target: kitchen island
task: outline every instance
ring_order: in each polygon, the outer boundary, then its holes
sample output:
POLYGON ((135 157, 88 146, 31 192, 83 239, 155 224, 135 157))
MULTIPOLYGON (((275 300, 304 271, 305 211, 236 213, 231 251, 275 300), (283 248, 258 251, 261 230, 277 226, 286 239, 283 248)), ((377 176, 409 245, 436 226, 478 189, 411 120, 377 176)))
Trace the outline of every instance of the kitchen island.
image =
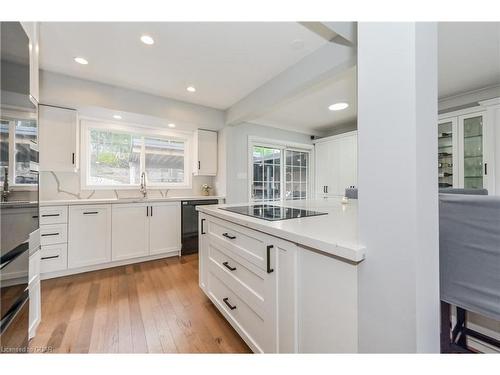
POLYGON ((198 206, 200 213, 200 252, 199 267, 200 287, 254 352, 273 353, 321 352, 332 353, 358 352, 358 269, 365 256, 364 247, 359 243, 357 227, 357 204, 355 199, 343 205, 340 198, 284 202, 282 206, 299 208, 326 213, 322 215, 274 221, 269 221, 224 210, 228 205, 198 206))

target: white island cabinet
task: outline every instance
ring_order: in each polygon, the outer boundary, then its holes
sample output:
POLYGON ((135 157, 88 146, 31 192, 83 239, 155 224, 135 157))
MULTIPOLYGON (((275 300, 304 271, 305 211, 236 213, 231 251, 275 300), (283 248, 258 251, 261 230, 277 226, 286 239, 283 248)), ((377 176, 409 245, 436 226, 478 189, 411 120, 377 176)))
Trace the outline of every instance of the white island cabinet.
POLYGON ((200 226, 199 284, 204 292, 254 352, 263 353, 350 353, 358 351, 358 311, 357 272, 359 261, 354 261, 288 241, 273 235, 249 228, 257 219, 250 219, 246 224, 244 218, 239 222, 229 215, 226 220, 220 210, 200 207, 200 226))

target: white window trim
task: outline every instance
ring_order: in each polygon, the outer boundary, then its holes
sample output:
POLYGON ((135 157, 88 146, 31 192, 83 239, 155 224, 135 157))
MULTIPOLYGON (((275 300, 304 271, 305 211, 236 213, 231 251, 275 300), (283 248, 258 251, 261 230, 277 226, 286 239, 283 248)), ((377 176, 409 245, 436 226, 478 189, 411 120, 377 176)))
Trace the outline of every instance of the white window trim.
MULTIPOLYGON (((8 177, 9 189, 16 191, 38 191, 38 184, 19 184, 15 183, 15 125, 14 120, 9 120, 9 152, 8 177)), ((9 118, 18 119, 22 118, 27 119, 36 119, 37 114, 28 114, 22 111, 8 109, 2 111, 2 116, 9 118)), ((0 184, 0 191, 3 191, 3 184, 0 184)))
MULTIPOLYGON (((80 181, 82 190, 137 190, 141 184, 133 185, 93 185, 87 184, 88 178, 90 159, 88 156, 89 139, 90 129, 96 129, 123 132, 140 136, 156 138, 164 138, 183 141, 185 142, 184 164, 184 173, 185 179, 184 183, 173 183, 153 184, 146 181, 147 188, 152 189, 192 189, 191 152, 193 137, 192 133, 168 130, 164 129, 147 127, 147 126, 129 123, 123 123, 117 124, 113 122, 84 117, 80 119, 81 144, 80 147, 80 181)), ((140 168, 144 171, 144 154, 141 152, 140 168)))
MULTIPOLYGON (((274 148, 280 149, 282 153, 282 157, 283 163, 285 158, 285 150, 300 151, 309 153, 308 182, 308 189, 306 199, 310 199, 310 197, 314 195, 315 182, 314 173, 314 145, 283 141, 284 140, 275 140, 254 136, 248 136, 248 152, 247 156, 248 158, 247 163, 248 167, 247 174, 247 186, 248 202, 257 202, 252 197, 253 171, 253 147, 258 146, 274 148)), ((285 173, 284 162, 281 169, 280 182, 281 198, 275 202, 285 202, 287 201, 284 196, 285 173)))

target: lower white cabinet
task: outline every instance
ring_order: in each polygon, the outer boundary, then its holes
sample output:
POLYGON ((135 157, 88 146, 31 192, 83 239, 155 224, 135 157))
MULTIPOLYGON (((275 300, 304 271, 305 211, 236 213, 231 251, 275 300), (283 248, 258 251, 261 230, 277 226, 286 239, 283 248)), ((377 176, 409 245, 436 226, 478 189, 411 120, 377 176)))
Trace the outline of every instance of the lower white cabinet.
POLYGON ((112 210, 112 261, 165 253, 179 251, 181 247, 181 213, 180 202, 164 202, 147 204, 143 203, 121 204, 114 204, 112 210))
POLYGON ((41 296, 40 273, 40 249, 40 231, 36 230, 30 234, 30 246, 29 267, 28 275, 29 281, 28 280, 29 302, 29 337, 30 339, 36 335, 36 331, 41 320, 41 296))
POLYGON ((68 268, 75 268, 93 265, 111 261, 111 205, 92 205, 70 206, 69 210, 68 249, 68 268))
POLYGON ((358 308, 357 265, 326 254, 303 248, 296 244, 202 213, 200 219, 199 283, 201 288, 227 320, 254 352, 263 353, 352 353, 358 351, 358 308), (224 227, 224 233, 218 233, 224 227))

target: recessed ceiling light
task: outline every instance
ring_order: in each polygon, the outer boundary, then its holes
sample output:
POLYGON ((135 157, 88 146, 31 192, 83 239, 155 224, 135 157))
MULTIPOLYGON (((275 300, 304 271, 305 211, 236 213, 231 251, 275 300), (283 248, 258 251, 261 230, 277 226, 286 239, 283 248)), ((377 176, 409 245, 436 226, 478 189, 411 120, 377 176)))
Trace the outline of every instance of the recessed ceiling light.
POLYGON ((147 35, 142 35, 140 39, 143 43, 148 45, 152 45, 154 44, 154 40, 151 36, 147 35))
POLYGON ((168 127, 172 128, 175 128, 177 126, 173 123, 169 123, 168 126, 168 127))
POLYGON ((122 119, 122 116, 118 115, 113 115, 113 118, 118 120, 122 119))
POLYGON ((349 104, 344 102, 338 102, 340 103, 336 103, 329 106, 328 109, 331 111, 337 111, 345 109, 349 107, 349 104))
POLYGON ((192 86, 189 86, 185 89, 189 92, 196 92, 196 88, 192 86))
POLYGON ((81 57, 75 57, 74 60, 76 62, 83 65, 87 65, 88 63, 88 62, 85 58, 81 57))

